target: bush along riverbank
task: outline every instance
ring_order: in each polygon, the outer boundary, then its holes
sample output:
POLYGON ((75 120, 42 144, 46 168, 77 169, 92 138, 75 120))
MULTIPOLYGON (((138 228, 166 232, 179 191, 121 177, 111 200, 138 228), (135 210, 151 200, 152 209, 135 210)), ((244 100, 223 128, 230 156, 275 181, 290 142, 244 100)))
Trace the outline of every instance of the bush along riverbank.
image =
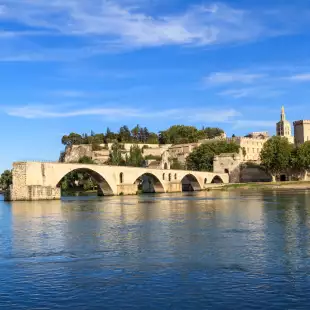
POLYGON ((224 190, 228 191, 235 190, 272 190, 276 189, 291 190, 310 190, 310 182, 308 181, 287 181, 289 182, 284 182, 252 183, 242 183, 230 184, 224 185, 220 187, 210 188, 212 190, 224 190))

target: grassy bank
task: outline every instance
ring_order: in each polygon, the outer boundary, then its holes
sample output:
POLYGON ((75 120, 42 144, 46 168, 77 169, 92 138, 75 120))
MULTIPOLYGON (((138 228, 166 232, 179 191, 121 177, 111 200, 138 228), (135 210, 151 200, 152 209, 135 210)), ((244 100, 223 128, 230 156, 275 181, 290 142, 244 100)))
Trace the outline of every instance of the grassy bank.
POLYGON ((240 189, 245 190, 258 190, 279 189, 291 190, 302 189, 310 189, 310 182, 308 181, 289 181, 287 182, 281 182, 259 183, 248 183, 228 184, 221 187, 213 188, 211 189, 214 190, 236 190, 240 189))

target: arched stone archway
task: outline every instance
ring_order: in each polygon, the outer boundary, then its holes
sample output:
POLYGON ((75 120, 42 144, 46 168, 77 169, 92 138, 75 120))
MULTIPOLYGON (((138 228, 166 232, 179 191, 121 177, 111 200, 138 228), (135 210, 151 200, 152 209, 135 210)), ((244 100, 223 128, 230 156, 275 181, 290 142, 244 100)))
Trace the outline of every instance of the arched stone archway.
POLYGON ((77 168, 66 173, 57 184, 56 187, 60 188, 61 184, 64 179, 69 173, 73 173, 75 172, 80 173, 84 173, 90 176, 95 184, 96 182, 98 195, 110 196, 115 194, 114 193, 110 185, 107 181, 102 175, 95 171, 91 169, 85 168, 77 168))
POLYGON ((182 185, 182 191, 197 191, 202 190, 202 189, 197 179, 194 175, 190 174, 188 174, 184 176, 181 181, 182 185))
POLYGON ((137 179, 134 183, 138 185, 138 189, 145 193, 164 193, 165 191, 164 187, 160 180, 154 175, 150 173, 145 173, 140 176, 137 179))
POLYGON ((220 184, 224 183, 221 177, 217 176, 215 176, 212 181, 211 183, 214 184, 220 184))

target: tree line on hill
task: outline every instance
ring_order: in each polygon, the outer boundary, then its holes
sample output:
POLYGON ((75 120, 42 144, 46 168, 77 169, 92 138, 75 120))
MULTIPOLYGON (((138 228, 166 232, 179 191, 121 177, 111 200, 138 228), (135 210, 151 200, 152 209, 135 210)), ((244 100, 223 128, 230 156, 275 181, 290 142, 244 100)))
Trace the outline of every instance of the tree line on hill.
POLYGON ((145 127, 138 125, 130 130, 125 124, 116 132, 112 132, 108 127, 105 133, 94 133, 92 130, 89 135, 85 133, 81 135, 73 132, 68 135, 64 135, 61 140, 63 145, 67 146, 83 144, 88 144, 97 145, 111 143, 124 143, 169 144, 192 143, 202 139, 210 139, 221 135, 224 131, 219 128, 214 128, 210 127, 199 129, 193 126, 177 125, 172 126, 166 130, 157 133, 151 132, 145 127))

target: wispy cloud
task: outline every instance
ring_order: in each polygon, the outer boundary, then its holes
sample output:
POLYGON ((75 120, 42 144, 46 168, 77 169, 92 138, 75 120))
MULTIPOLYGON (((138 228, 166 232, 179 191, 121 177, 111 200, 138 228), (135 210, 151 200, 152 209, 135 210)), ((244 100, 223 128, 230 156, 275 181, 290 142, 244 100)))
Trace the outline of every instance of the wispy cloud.
POLYGON ((288 79, 292 81, 303 82, 305 82, 310 81, 310 73, 301 73, 303 74, 299 74, 293 75, 287 78, 288 79))
POLYGON ((8 107, 3 109, 5 113, 11 116, 30 119, 59 118, 68 118, 84 116, 93 116, 114 118, 118 120, 127 119, 134 117, 138 119, 163 118, 174 120, 183 120, 195 122, 227 122, 241 115, 240 113, 234 109, 217 109, 213 108, 207 109, 184 109, 146 110, 128 107, 115 107, 115 104, 108 107, 78 108, 65 109, 59 106, 51 105, 30 105, 15 107, 8 107))
POLYGON ((260 80, 266 76, 263 74, 252 74, 248 73, 230 72, 214 72, 216 73, 212 73, 203 80, 208 84, 228 84, 235 83, 250 84, 259 80, 260 80))
POLYGON ((80 98, 91 97, 96 94, 94 93, 89 93, 84 91, 72 90, 58 90, 50 93, 51 95, 59 97, 72 98, 80 98))
MULTIPOLYGON (((10 21, 15 27, 5 29, 2 35, 6 37, 12 37, 27 36, 34 40, 34 36, 47 36, 54 35, 70 37, 75 40, 75 52, 80 48, 86 49, 87 56, 99 53, 146 47, 155 47, 167 45, 192 46, 204 46, 218 44, 226 44, 253 41, 264 37, 280 35, 291 33, 292 29, 302 31, 307 28, 299 26, 309 23, 304 11, 299 12, 299 23, 288 23, 289 18, 285 19, 281 11, 265 12, 233 7, 223 3, 191 6, 182 12, 171 14, 165 14, 165 12, 157 12, 151 15, 141 1, 105 0, 69 0, 63 1, 59 0, 43 1, 15 0, 3 0, 0 9, 0 20, 10 21), (16 25, 23 25, 24 31, 16 31, 16 25)), ((85 52, 71 53, 71 57, 83 57, 85 52)), ((47 53, 46 49, 43 48, 42 53, 47 53)), ((15 49, 14 52, 25 53, 15 49)), ((3 58, 9 55, 2 53, 3 58)))
POLYGON ((218 93, 218 95, 230 97, 237 99, 241 98, 252 97, 261 98, 272 98, 280 96, 284 94, 286 92, 279 90, 258 86, 256 87, 249 88, 231 89, 227 89, 222 91, 218 93))

